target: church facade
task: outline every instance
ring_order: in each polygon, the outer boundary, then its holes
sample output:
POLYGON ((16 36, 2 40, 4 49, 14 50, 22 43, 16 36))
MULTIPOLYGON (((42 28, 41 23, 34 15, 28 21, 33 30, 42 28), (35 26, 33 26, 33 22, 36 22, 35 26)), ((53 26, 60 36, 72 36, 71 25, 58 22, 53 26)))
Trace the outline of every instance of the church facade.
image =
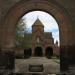
POLYGON ((20 51, 16 50, 16 53, 21 53, 28 56, 28 55, 33 56, 45 56, 50 57, 54 55, 59 55, 59 50, 58 43, 54 44, 54 40, 52 36, 52 33, 50 32, 44 32, 44 26, 40 20, 38 18, 36 21, 32 26, 32 33, 29 33, 25 34, 25 40, 23 42, 25 43, 23 43, 25 46, 26 47, 22 50, 18 50, 20 51))

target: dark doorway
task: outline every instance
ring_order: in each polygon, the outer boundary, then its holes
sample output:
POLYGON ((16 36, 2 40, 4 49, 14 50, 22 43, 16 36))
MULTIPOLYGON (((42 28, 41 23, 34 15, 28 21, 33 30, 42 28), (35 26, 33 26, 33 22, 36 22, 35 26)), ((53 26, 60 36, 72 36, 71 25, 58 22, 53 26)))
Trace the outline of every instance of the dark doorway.
POLYGON ((41 47, 36 47, 34 53, 35 56, 43 56, 43 52, 41 47))
POLYGON ((53 55, 53 48, 51 47, 47 47, 45 53, 46 57, 51 58, 53 55))
POLYGON ((25 49, 24 52, 24 58, 28 58, 32 55, 32 51, 30 47, 29 49, 25 49))

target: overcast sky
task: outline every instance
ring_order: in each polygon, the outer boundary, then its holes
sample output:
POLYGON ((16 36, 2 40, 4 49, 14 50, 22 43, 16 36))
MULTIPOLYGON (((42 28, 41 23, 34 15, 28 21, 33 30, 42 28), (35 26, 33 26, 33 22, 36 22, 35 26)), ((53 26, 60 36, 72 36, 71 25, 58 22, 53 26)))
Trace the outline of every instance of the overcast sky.
POLYGON ((22 18, 25 19, 25 22, 27 26, 28 31, 30 32, 32 30, 31 26, 33 25, 37 18, 39 18, 39 19, 42 23, 44 26, 44 31, 47 32, 52 32, 52 35, 54 39, 54 42, 56 42, 56 39, 59 43, 59 30, 58 25, 55 19, 49 14, 45 12, 41 11, 32 11, 34 12, 30 12, 23 16, 22 18))

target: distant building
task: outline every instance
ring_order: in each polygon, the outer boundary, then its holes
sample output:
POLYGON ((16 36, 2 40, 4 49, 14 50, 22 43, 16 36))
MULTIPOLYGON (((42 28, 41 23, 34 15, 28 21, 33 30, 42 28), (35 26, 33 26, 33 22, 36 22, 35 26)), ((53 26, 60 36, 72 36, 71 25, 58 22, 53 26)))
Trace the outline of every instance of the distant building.
POLYGON ((57 41, 55 45, 54 42, 54 40, 52 36, 52 33, 50 32, 44 32, 44 26, 38 18, 36 21, 32 26, 32 33, 27 33, 25 34, 25 38, 23 42, 23 44, 25 48, 22 50, 16 50, 16 53, 21 53, 25 55, 38 56, 49 56, 49 57, 53 55, 54 54, 55 55, 59 55, 59 50, 58 43, 57 41))

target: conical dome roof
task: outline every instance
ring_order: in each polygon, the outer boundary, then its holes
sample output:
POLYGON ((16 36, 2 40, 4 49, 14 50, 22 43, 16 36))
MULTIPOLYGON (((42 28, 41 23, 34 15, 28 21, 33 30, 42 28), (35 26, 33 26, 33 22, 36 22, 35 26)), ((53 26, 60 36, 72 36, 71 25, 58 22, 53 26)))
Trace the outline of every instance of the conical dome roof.
POLYGON ((38 18, 33 25, 34 26, 41 25, 39 26, 44 26, 40 20, 38 18))

